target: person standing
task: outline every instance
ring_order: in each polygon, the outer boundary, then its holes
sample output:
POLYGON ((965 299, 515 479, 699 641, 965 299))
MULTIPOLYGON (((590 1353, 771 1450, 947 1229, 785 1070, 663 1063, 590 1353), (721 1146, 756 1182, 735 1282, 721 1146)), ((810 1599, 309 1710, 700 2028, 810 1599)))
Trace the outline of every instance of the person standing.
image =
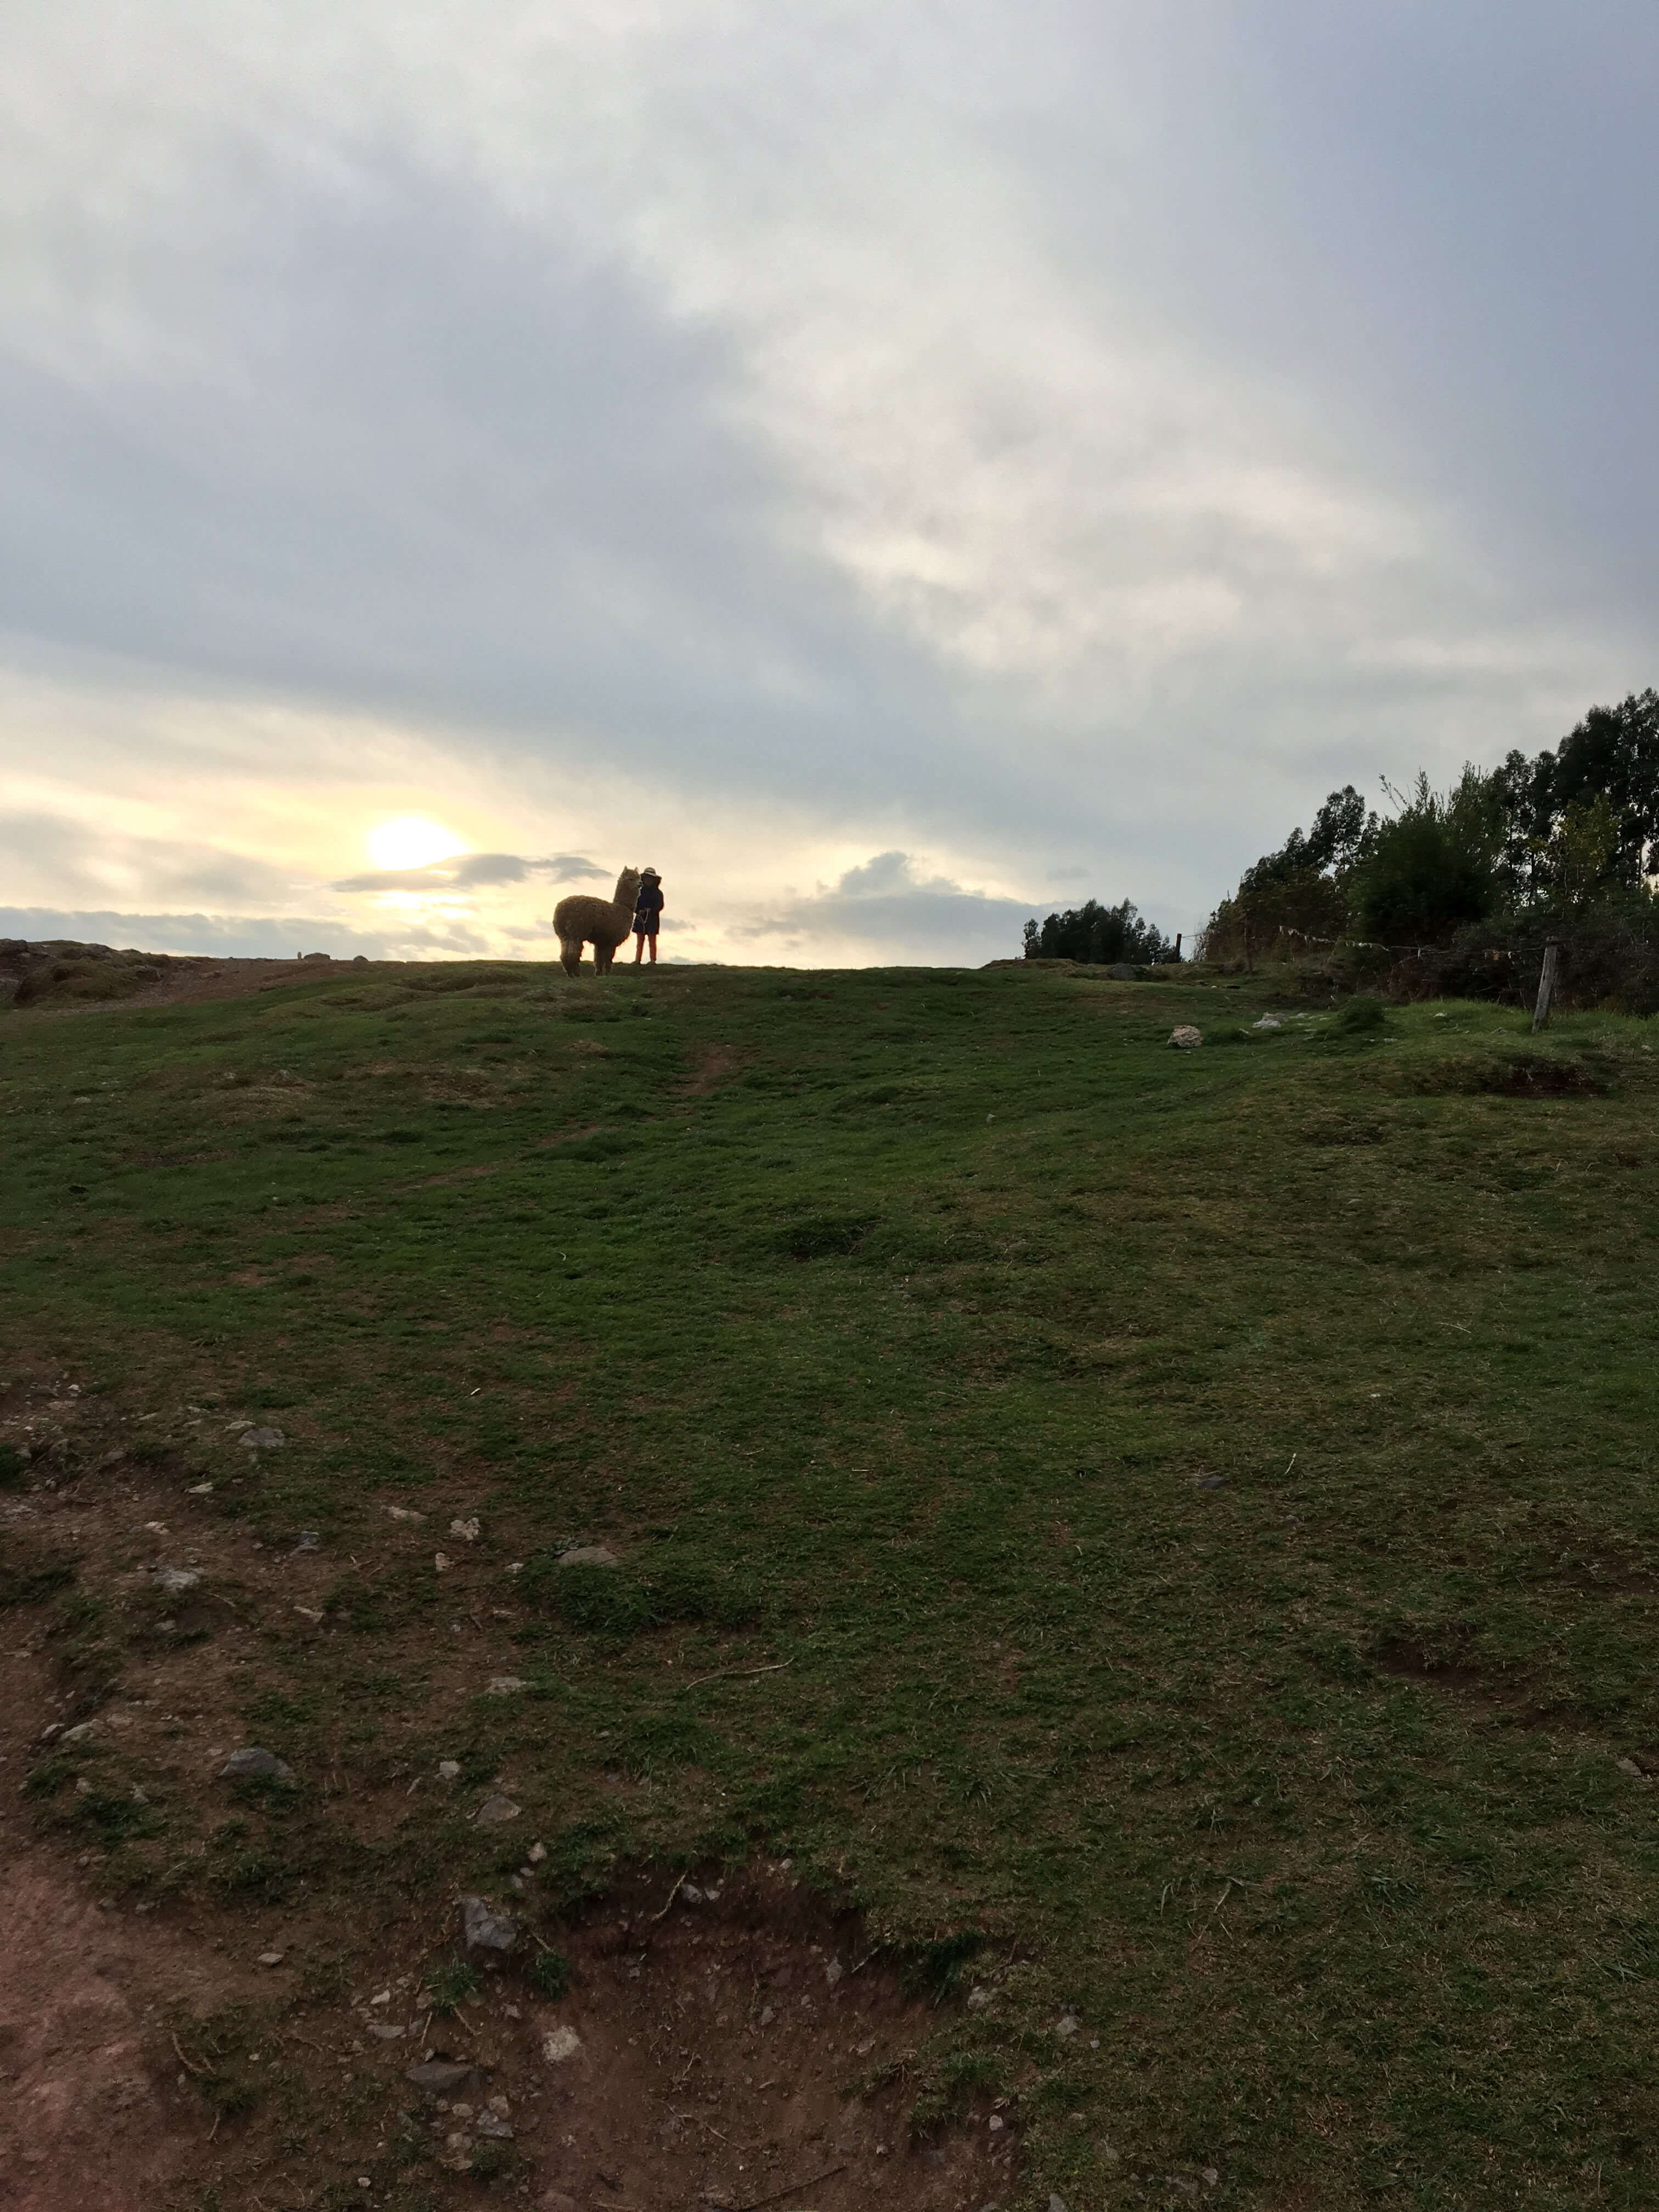
POLYGON ((651 964, 657 963, 657 944, 660 917, 665 903, 659 877, 653 867, 643 870, 636 900, 633 927, 636 940, 635 965, 640 964, 648 942, 651 964))

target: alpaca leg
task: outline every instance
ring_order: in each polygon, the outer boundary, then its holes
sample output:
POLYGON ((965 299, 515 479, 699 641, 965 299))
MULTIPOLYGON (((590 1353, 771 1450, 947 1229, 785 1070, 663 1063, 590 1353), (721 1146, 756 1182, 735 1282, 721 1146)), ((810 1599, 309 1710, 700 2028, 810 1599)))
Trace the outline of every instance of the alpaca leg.
POLYGON ((581 951, 581 939, 561 939, 560 943, 561 963, 567 975, 574 976, 579 971, 581 951))

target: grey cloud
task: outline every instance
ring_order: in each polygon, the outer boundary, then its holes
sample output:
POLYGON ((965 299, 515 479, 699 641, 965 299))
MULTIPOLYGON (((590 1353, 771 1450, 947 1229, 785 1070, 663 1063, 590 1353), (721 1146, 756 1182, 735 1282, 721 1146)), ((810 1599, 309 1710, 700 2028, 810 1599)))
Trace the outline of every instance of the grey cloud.
POLYGON ((374 930, 357 929, 330 918, 300 915, 267 917, 202 913, 139 913, 104 910, 72 911, 40 908, 0 908, 0 935, 40 939, 64 939, 147 951, 224 957, 291 958, 301 951, 325 951, 346 959, 360 952, 372 958, 480 957, 489 954, 489 940, 477 932, 459 926, 435 927, 422 924, 374 930))
POLYGON ((785 494, 731 404, 740 368, 716 330, 670 314, 623 264, 527 226, 482 187, 368 142, 335 144, 346 182, 288 166, 228 129, 211 181, 240 212, 200 239, 190 288, 169 302, 193 335, 168 374, 105 357, 92 377, 15 352, 0 356, 0 623, 59 652, 82 647, 204 677, 473 728, 581 757, 628 733, 636 763, 692 771, 700 784, 878 787, 949 714, 945 692, 923 657, 872 631, 820 561, 781 542, 785 494), (250 295, 280 302, 280 312, 249 314, 250 295))
POLYGON ((574 881, 591 878, 612 880, 618 871, 608 871, 595 863, 576 855, 559 854, 544 860, 529 864, 536 872, 545 873, 557 881, 574 881))
POLYGON ((921 876, 907 854, 891 849, 847 871, 833 886, 822 886, 741 926, 732 933, 749 941, 775 940, 786 950, 814 942, 842 940, 860 948, 885 948, 896 957, 938 959, 948 964, 974 964, 1000 956, 1012 957, 1020 951, 1024 921, 1044 904, 994 897, 940 877, 921 876))
POLYGON ((507 854, 471 854, 432 863, 416 869, 366 872, 333 883, 330 888, 341 892, 455 890, 521 882, 532 876, 545 875, 561 882, 605 878, 605 871, 580 856, 562 854, 536 860, 507 854))
POLYGON ((142 884, 149 899, 227 905, 287 902, 296 889, 291 870, 205 843, 131 836, 60 815, 17 812, 0 814, 0 861, 15 887, 21 877, 33 883, 49 882, 62 896, 100 903, 123 885, 142 884))
MULTIPOLYGON (((9 239, 23 262, 0 369, 0 617, 18 659, 125 659, 171 684, 400 720, 465 753, 526 751, 595 776, 611 764, 704 806, 768 807, 811 838, 881 836, 1006 854, 1010 869, 1090 859, 1090 886, 1199 919, 1218 889, 1334 782, 1554 738, 1587 701, 1650 679, 1659 448, 1641 438, 1659 307, 1632 275, 1659 246, 1645 129, 1659 40, 1653 11, 1616 6, 1578 27, 1551 0, 1330 10, 1293 0, 891 5, 872 43, 831 9, 735 9, 736 36, 713 43, 671 4, 586 44, 582 15, 498 61, 461 8, 421 7, 380 39, 372 12, 295 3, 270 43, 195 0, 158 12, 82 0, 28 12, 12 44, 9 239), (1030 643, 1109 640, 1061 681, 1019 659, 1030 643)), ((157 902, 278 905, 242 862, 179 854, 157 902)), ((117 894, 70 860, 52 897, 94 905, 117 894)), ((915 886, 846 894, 835 911, 870 916, 873 899, 973 896, 915 886)), ((351 887, 428 890, 426 871, 351 887)))

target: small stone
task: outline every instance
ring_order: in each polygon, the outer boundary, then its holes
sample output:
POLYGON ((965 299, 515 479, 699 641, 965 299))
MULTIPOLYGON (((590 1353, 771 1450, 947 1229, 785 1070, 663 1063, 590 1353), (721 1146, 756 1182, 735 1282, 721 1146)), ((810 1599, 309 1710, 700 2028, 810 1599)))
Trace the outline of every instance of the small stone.
POLYGON ((487 1694, 496 1696, 512 1695, 523 1690, 527 1686, 525 1679, 509 1674, 490 1677, 487 1686, 487 1694))
POLYGON ((527 1855, 528 1861, 533 1865, 538 1865, 544 1862, 548 1855, 545 1844, 538 1841, 532 1846, 527 1855))
POLYGON ((1206 2187, 1213 2188, 1218 2185, 1219 2178, 1218 2169, 1213 2166, 1207 2166, 1200 2170, 1200 2179, 1206 2187))
POLYGON ((474 2123, 475 2131, 478 2136, 495 2140, 513 2141, 513 2129, 505 2118, 493 2112, 486 2111, 478 2115, 474 2123))
POLYGON ((1001 2116, 994 2114, 989 2118, 988 2129, 991 2133, 998 2133, 1004 2130, 1006 2124, 1001 2116))
POLYGON ((1054 2033, 1060 2039, 1069 2039, 1076 2036, 1079 2031, 1080 2023, 1076 2016, 1067 2014, 1061 2016, 1055 2025, 1054 2033))
POLYGON ((449 1525, 449 1534, 470 1543, 477 1540, 480 1532, 480 1523, 477 1517, 465 1519, 458 1518, 453 1519, 449 1525))
POLYGON ((607 1547, 602 1544, 571 1547, 559 1555, 556 1565, 561 1568, 585 1565, 608 1568, 614 1567, 620 1564, 618 1556, 607 1547))
POLYGON ((1200 1046, 1202 1042, 1201 1032, 1195 1026, 1182 1024, 1173 1028, 1168 1041, 1170 1046, 1182 1049, 1190 1049, 1200 1046))
POLYGON ((1070 2212, 1065 2201, 1055 2192, 1051 2192, 1049 2197, 1048 2212, 1070 2212))
POLYGON ((520 1923, 509 1915, 498 1912, 487 1900, 473 1894, 459 1899, 465 1942, 469 1949, 485 1949, 507 1953, 517 1947, 521 1933, 520 1923))
POLYGON ((186 1495, 200 1497, 213 1494, 214 1484, 210 1481, 204 1481, 187 1488, 186 1495))
POLYGON ((435 1571, 441 1573, 448 1570, 452 1563, 448 1556, 441 1552, 436 1552, 434 1559, 435 1571))
POLYGON ((406 2069, 405 2079, 419 2090, 439 2096, 447 2096, 471 2084, 477 2070, 470 2064, 439 2060, 428 2060, 406 2069))
POLYGON ((188 1591, 199 1584, 203 1577, 198 1571, 161 1565, 153 1570, 153 1578, 159 1588, 171 1595, 188 1591))
POLYGON ((279 1966, 283 1962, 284 1954, 280 1951, 273 1950, 258 1954, 258 1963, 267 1968, 273 1968, 279 1966))
POLYGON ((293 1771, 289 1764, 262 1747, 246 1747, 233 1752, 220 1771, 219 1778, 240 1778, 267 1776, 283 1780, 292 1779, 293 1771))
POLYGON ((444 1781, 453 1781, 459 1777, 460 1771, 459 1763, 453 1759, 447 1759, 440 1761, 437 1769, 438 1778, 444 1781))
POLYGON ((1638 1778, 1642 1778, 1643 1770, 1633 1759, 1627 1757, 1620 1757, 1616 1763, 1619 1770, 1629 1775, 1638 1778))
POLYGON ((1279 1018, 1270 1014, 1264 1014, 1253 1026, 1259 1030, 1278 1030, 1283 1026, 1279 1018))
POLYGON ((475 1823, 480 1825, 499 1825, 507 1823, 520 1816, 520 1808, 501 1792, 492 1792, 483 1802, 474 1816, 475 1823))
POLYGON ((844 1970, 840 1960, 836 1959, 830 1959, 826 1964, 824 1971, 826 1983, 833 1988, 842 1979, 844 1970))
POLYGON ((313 1553, 320 1549, 320 1532, 314 1530, 301 1530, 299 1534, 295 1548, 296 1553, 313 1553))
POLYGON ((370 2022, 368 2026, 368 2032, 380 2039, 387 2041, 402 2039, 407 2033, 404 2026, 385 2022, 370 2022))
POLYGON ((283 1432, 273 1427, 250 1427, 244 1430, 238 1441, 243 1447, 257 1449, 283 1449, 286 1442, 283 1432))
POLYGON ((991 1993, 981 1986, 977 1986, 969 1991, 967 2000, 968 2008, 971 2011, 981 2011, 988 2008, 992 2001, 991 1993))
POLYGON ((580 2039, 574 2029, 566 2025, 560 2025, 543 2039, 542 2052, 544 2059, 550 2063, 562 2063, 574 2057, 580 2048, 580 2039))
POLYGON ((393 1505, 385 1509, 390 1516, 399 1522, 422 1522, 427 1517, 424 1514, 411 1509, 405 1509, 393 1505))
POLYGON ((373 1995, 368 2002, 371 2007, 380 2007, 390 2004, 392 1993, 389 1988, 373 1995))
POLYGON ((1218 1474, 1209 1474, 1195 1479, 1194 1487, 1200 1490, 1215 1490, 1225 1486, 1225 1478, 1218 1474))

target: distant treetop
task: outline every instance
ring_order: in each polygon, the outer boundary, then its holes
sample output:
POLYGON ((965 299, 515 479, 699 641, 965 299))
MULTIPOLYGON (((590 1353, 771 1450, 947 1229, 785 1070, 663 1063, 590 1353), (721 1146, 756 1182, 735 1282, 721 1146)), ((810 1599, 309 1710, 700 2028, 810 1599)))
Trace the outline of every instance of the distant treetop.
POLYGON ((1174 945, 1127 899, 1110 908, 1091 899, 1080 908, 1050 914, 1041 924, 1034 917, 1025 924, 1024 951, 1026 958, 1064 958, 1088 963, 1147 965, 1176 958, 1174 945))

